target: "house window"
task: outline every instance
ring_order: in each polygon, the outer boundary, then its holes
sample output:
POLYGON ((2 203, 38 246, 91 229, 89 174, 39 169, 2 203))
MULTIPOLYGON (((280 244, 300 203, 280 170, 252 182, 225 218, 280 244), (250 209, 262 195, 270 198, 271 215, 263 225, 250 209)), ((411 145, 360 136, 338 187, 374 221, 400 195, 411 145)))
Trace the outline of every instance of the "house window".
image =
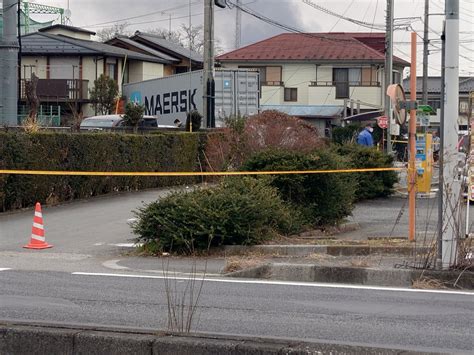
POLYGON ((117 60, 115 59, 108 58, 105 65, 105 75, 106 75, 110 78, 116 81, 118 79, 117 64, 117 60))
POLYGON ((297 100, 297 88, 285 88, 284 91, 284 101, 287 102, 296 102, 297 100))
POLYGON ((377 73, 377 71, 375 67, 372 67, 368 68, 362 68, 361 73, 361 86, 378 86, 377 73))
MULTIPOLYGON (((349 69, 343 68, 336 68, 334 69, 333 70, 333 84, 336 88, 336 99, 340 99, 349 98, 349 69)), ((353 74, 351 75, 354 75, 354 71, 353 74)))
POLYGON ((262 86, 283 86, 282 77, 282 67, 280 66, 239 66, 239 68, 248 69, 255 69, 259 71, 260 81, 262 86))

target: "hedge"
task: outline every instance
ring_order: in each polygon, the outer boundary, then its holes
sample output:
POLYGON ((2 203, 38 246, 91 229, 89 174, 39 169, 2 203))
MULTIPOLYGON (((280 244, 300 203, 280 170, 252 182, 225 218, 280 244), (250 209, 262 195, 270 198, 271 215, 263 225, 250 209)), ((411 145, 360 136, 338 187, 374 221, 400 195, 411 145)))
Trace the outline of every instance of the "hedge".
MULTIPOLYGON (((355 173, 351 175, 357 180, 356 200, 371 199, 381 197, 386 197, 392 194, 394 189, 394 185, 398 180, 398 176, 396 172, 392 171, 384 172, 373 172, 355 173)), ((347 144, 340 146, 336 146, 335 149, 338 154, 345 157, 349 160, 348 165, 349 168, 363 169, 364 168, 388 168, 393 167, 393 158, 390 156, 373 148, 363 146, 355 144, 347 144)))
MULTIPOLYGON (((349 215, 353 209, 354 195, 356 183, 354 178, 349 174, 298 174, 294 175, 275 175, 271 183, 279 192, 283 199, 293 204, 296 209, 300 210, 310 224, 318 226, 324 226, 336 224, 349 215)), ((255 171, 286 171, 309 170, 327 170, 344 168, 347 164, 346 160, 329 149, 321 149, 309 154, 279 150, 270 150, 256 154, 243 165, 242 170, 255 171)))
MULTIPOLYGON (((198 169, 198 157, 204 138, 202 134, 180 133, 153 135, 130 135, 106 133, 77 134, 57 133, 36 133, 32 134, 20 133, 0 132, 0 169, 88 171, 193 171, 198 169)), ((59 176, 0 175, 0 212, 34 205, 37 200, 43 203, 54 203, 104 194, 117 191, 127 191, 166 186, 196 181, 196 178, 156 177, 105 177, 59 176)))
POLYGON ((278 233, 286 234, 292 232, 298 217, 282 200, 275 189, 269 185, 266 179, 256 179, 249 177, 224 178, 219 185, 211 188, 200 188, 190 192, 179 191, 143 207, 136 211, 137 221, 132 224, 133 230, 137 236, 137 241, 145 243, 145 249, 155 252, 174 252, 191 254, 199 250, 208 250, 212 247, 224 245, 251 245, 260 243, 278 233))

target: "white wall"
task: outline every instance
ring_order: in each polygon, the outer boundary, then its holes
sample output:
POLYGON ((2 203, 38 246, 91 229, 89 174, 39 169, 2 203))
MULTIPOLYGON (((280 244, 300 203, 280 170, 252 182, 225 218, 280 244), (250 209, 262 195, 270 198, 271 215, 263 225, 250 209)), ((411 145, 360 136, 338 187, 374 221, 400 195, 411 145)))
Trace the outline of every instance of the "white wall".
POLYGON ((143 68, 142 81, 144 80, 148 80, 158 78, 160 78, 164 76, 164 65, 159 63, 154 63, 144 62, 143 64, 143 68))
POLYGON ((286 102, 282 100, 281 104, 290 105, 308 105, 308 88, 311 82, 316 80, 316 69, 315 65, 311 64, 287 64, 282 67, 282 80, 284 83, 285 88, 298 88, 297 98, 297 102, 286 102))

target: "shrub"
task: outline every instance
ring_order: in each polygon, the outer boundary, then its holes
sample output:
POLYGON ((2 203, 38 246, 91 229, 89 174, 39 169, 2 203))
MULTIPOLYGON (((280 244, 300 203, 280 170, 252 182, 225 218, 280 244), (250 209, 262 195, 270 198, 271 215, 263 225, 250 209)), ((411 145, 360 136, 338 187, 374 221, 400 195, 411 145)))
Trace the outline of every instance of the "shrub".
POLYGON ((134 133, 136 133, 138 128, 138 125, 141 119, 143 119, 145 109, 144 105, 140 105, 136 103, 128 102, 125 108, 125 113, 123 117, 124 122, 126 126, 130 126, 134 128, 134 133))
MULTIPOLYGON (((357 181, 356 198, 358 200, 389 196, 393 191, 394 184, 398 181, 397 173, 393 171, 385 172, 373 172, 353 173, 357 181)), ((377 168, 392 167, 393 158, 375 149, 354 144, 347 144, 336 148, 337 153, 349 159, 348 167, 360 169, 365 168, 377 168)))
POLYGON ((332 133, 332 141, 337 144, 355 143, 358 135, 362 128, 360 124, 350 124, 344 127, 337 127, 333 128, 332 133))
MULTIPOLYGON (((149 135, 133 135, 102 133, 87 134, 43 133, 29 134, 27 133, 0 133, 0 167, 7 169, 34 170, 108 171, 193 171, 197 169, 201 134, 175 133, 149 135)), ((148 177, 109 177, 0 175, 0 210, 8 210, 32 206, 37 201, 44 202, 58 202, 87 197, 118 191, 130 191, 148 188, 166 186, 198 181, 194 178, 148 177)))
POLYGON ((147 244, 153 244, 158 250, 185 253, 192 253, 197 250, 208 250, 212 247, 223 245, 250 245, 259 243, 269 238, 276 232, 289 232, 293 224, 294 214, 289 211, 275 189, 269 185, 265 179, 255 179, 247 177, 239 178, 225 178, 218 187, 207 189, 200 189, 190 192, 176 192, 164 198, 145 206, 135 212, 139 220, 132 225, 134 233, 138 235, 138 240, 147 244))
POLYGON ((114 110, 116 101, 119 91, 118 85, 116 81, 106 75, 101 74, 99 78, 94 81, 94 87, 88 91, 90 91, 90 99, 93 104, 94 108, 98 114, 103 115, 111 114, 114 110))
POLYGON ((226 120, 227 126, 216 133, 210 134, 205 154, 207 158, 207 162, 211 169, 218 170, 238 170, 242 164, 254 154, 261 151, 272 148, 298 152, 310 152, 317 148, 325 147, 325 140, 319 136, 317 129, 313 126, 302 120, 277 111, 266 111, 247 118, 238 117, 226 120))
MULTIPOLYGON (((283 199, 290 202, 300 209, 309 222, 314 225, 320 226, 336 224, 351 213, 353 207, 355 183, 348 174, 297 174, 293 175, 275 175, 272 180, 271 185, 277 188, 283 199)), ((346 163, 338 156, 329 150, 321 150, 308 154, 278 150, 271 150, 259 153, 252 157, 243 165, 242 170, 257 171, 276 171, 323 170, 342 168, 346 163)))
POLYGON ((202 123, 202 116, 198 111, 194 110, 192 111, 191 111, 187 114, 185 128, 187 132, 193 131, 199 131, 201 127, 202 123))

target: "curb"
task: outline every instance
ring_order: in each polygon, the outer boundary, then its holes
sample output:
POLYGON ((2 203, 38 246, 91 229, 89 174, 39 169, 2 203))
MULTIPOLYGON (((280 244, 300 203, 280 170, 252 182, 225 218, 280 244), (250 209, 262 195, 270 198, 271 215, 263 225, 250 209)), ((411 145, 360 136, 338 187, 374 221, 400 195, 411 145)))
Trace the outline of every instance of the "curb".
POLYGON ((228 256, 237 255, 243 255, 250 252, 266 255, 281 256, 289 256, 300 257, 309 256, 313 254, 326 254, 334 256, 364 256, 378 254, 384 254, 408 256, 429 252, 430 247, 421 247, 415 248, 411 246, 381 246, 359 245, 267 245, 245 246, 231 245, 233 246, 226 246, 222 249, 228 256))
POLYGON ((375 354, 442 354, 431 349, 424 351, 413 351, 401 348, 396 349, 380 347, 374 347, 355 344, 343 344, 328 342, 310 342, 291 339, 252 337, 200 333, 192 334, 159 332, 151 330, 130 329, 107 327, 84 327, 79 325, 75 326, 41 323, 28 325, 24 322, 0 322, 0 354, 47 354, 51 355, 60 354, 84 354, 93 355, 112 354, 116 355, 125 354, 143 355, 160 354, 208 355, 215 354, 249 354, 343 354, 352 353, 375 354))
POLYGON ((422 277, 439 280, 448 286, 456 284, 460 288, 474 290, 474 272, 464 272, 459 278, 460 271, 411 270, 403 269, 388 269, 327 266, 323 266, 304 264, 276 263, 271 263, 248 269, 242 270, 227 274, 226 277, 245 278, 255 278, 284 281, 353 284, 372 286, 403 287, 412 287, 414 281, 422 277))

